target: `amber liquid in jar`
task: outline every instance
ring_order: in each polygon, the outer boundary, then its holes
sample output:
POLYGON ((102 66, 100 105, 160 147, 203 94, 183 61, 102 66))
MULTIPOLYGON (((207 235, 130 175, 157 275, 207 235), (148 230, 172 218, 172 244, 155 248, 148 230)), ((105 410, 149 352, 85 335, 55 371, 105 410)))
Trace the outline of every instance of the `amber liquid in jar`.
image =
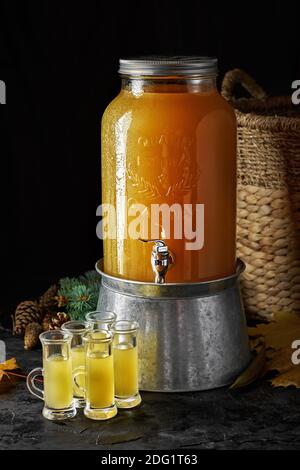
MULTIPOLYGON (((180 204, 183 208, 183 204, 204 204, 204 243, 202 249, 186 250, 186 238, 176 239, 171 229, 170 237, 165 240, 165 226, 159 226, 159 233, 176 257, 174 265, 167 274, 166 282, 193 282, 216 279, 235 273, 236 180, 236 124, 234 111, 217 91, 214 79, 165 78, 123 79, 121 92, 107 107, 102 120, 102 203, 109 203, 116 207, 117 239, 104 239, 104 272, 118 277, 142 281, 155 281, 151 265, 151 255, 152 243, 143 243, 139 239, 125 238, 123 233, 128 227, 129 220, 125 213, 124 195, 129 204, 142 204, 150 210, 151 204, 180 204)), ((174 220, 171 216, 171 228, 174 220)))

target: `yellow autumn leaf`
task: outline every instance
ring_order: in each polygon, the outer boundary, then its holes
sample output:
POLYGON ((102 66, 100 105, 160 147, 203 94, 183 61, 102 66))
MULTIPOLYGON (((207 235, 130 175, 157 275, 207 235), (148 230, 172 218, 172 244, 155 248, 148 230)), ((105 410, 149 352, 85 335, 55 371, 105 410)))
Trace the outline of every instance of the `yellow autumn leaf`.
POLYGON ((263 336, 265 339, 266 346, 275 349, 279 349, 289 347, 295 339, 300 339, 300 315, 290 312, 278 312, 274 313, 274 320, 266 324, 260 324, 255 327, 249 327, 248 332, 250 337, 254 337, 263 336))
POLYGON ((299 370, 294 368, 292 368, 292 369, 284 373, 282 373, 272 379, 271 382, 274 387, 284 387, 295 386, 296 388, 300 388, 300 377, 299 370))
POLYGON ((277 370, 280 374, 273 378, 271 380, 272 385, 276 387, 281 386, 286 387, 292 385, 297 386, 295 387, 300 388, 300 364, 293 364, 292 357, 294 350, 290 347, 270 352, 270 358, 268 362, 268 370, 277 370))
POLYGON ((300 365, 293 364, 292 357, 295 350, 292 347, 292 343, 296 340, 300 340, 300 315, 289 312, 279 312, 274 314, 274 320, 267 324, 261 324, 256 327, 252 327, 248 328, 248 333, 253 342, 262 336, 266 345, 266 353, 267 359, 265 373, 269 371, 277 371, 278 375, 270 380, 274 387, 287 387, 292 385, 300 389, 300 365))
POLYGON ((5 372, 7 371, 17 369, 19 368, 15 358, 10 358, 12 359, 9 359, 4 362, 0 363, 0 381, 1 381, 4 375, 8 376, 10 375, 5 372))
POLYGON ((11 370, 18 369, 19 367, 17 363, 15 358, 10 358, 12 359, 9 359, 4 362, 0 363, 0 370, 11 370))

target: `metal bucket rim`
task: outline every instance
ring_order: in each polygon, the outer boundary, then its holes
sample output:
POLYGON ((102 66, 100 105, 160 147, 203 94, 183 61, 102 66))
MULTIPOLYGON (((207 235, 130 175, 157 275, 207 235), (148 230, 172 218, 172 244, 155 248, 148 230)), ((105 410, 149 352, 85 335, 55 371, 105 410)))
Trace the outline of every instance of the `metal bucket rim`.
POLYGON ((245 264, 241 259, 237 259, 236 267, 236 271, 234 274, 224 278, 219 278, 214 280, 191 283, 172 283, 158 284, 154 282, 147 282, 125 279, 109 275, 102 271, 103 267, 103 258, 96 262, 96 271, 102 276, 102 281, 106 285, 114 290, 129 294, 147 297, 169 297, 174 296, 175 298, 184 296, 188 297, 195 296, 211 295, 219 292, 236 284, 239 277, 245 269, 245 264))

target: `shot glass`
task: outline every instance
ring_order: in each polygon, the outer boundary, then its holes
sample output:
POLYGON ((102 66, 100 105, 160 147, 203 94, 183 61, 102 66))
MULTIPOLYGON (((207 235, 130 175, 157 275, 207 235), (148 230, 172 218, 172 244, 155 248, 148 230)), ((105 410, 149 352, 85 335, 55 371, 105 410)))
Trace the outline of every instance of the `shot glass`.
POLYGON ((95 310, 97 311, 92 311, 87 313, 86 316, 86 322, 90 325, 91 325, 92 330, 109 330, 114 322, 115 322, 117 318, 115 313, 108 311, 101 311, 95 310))
POLYGON ((106 420, 114 417, 117 413, 117 408, 115 404, 114 391, 114 373, 112 351, 112 334, 107 330, 98 330, 86 333, 83 337, 83 341, 85 346, 85 368, 81 366, 74 370, 74 380, 75 386, 82 389, 79 384, 79 380, 84 374, 85 380, 85 397, 86 403, 84 409, 85 416, 94 420, 106 420))
POLYGON ((73 394, 72 361, 71 356, 71 344, 72 336, 65 331, 59 330, 43 332, 39 337, 42 344, 43 356, 43 368, 37 368, 32 370, 27 377, 27 389, 34 395, 44 401, 43 416, 50 420, 62 420, 76 416, 76 409, 73 394), (43 390, 36 386, 35 379, 39 376, 43 376, 44 380, 44 388, 43 390))
POLYGON ((117 407, 126 409, 138 406, 141 402, 141 398, 138 386, 138 362, 137 339, 138 324, 133 321, 122 320, 114 323, 112 327, 113 339, 113 352, 114 366, 115 388, 115 398, 117 407))
MULTIPOLYGON (((72 335, 71 346, 72 369, 73 371, 79 367, 85 367, 85 350, 83 340, 83 335, 90 331, 91 327, 87 322, 81 321, 69 321, 62 325, 62 330, 67 332, 72 335)), ((75 402, 75 406, 78 408, 83 408, 85 405, 85 378, 83 374, 82 376, 78 377, 78 384, 80 388, 76 387, 73 383, 73 394, 75 402)))

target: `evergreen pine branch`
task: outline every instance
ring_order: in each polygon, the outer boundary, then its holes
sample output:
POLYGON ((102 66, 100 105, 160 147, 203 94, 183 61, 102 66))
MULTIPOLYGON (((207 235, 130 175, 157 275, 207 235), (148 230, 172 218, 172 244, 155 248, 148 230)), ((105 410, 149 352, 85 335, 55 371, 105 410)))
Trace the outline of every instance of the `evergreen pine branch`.
POLYGON ((59 285, 58 295, 64 299, 65 303, 65 309, 72 320, 84 320, 85 316, 87 312, 95 310, 97 306, 100 282, 99 276, 96 271, 89 271, 77 278, 64 278, 60 280, 59 285))
POLYGON ((58 296, 59 295, 68 298, 68 293, 72 291, 72 289, 78 285, 78 281, 76 278, 72 278, 67 277, 60 279, 59 284, 58 296))
POLYGON ((68 303, 66 309, 71 319, 78 320, 83 320, 88 312, 96 309, 97 305, 98 297, 98 290, 96 291, 84 285, 80 284, 73 288, 68 299, 68 303))

